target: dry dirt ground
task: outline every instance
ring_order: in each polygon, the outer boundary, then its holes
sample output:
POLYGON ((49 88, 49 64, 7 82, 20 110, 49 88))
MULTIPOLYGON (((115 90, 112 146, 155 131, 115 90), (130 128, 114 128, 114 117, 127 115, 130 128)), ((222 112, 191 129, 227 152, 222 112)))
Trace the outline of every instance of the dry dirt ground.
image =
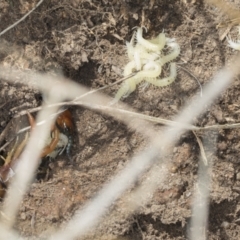
MULTIPOLYGON (((46 0, 26 19, 0 38, 0 62, 6 66, 14 66, 20 69, 29 69, 42 72, 60 73, 76 82, 94 89, 111 84, 122 77, 122 71, 127 61, 125 41, 130 41, 135 26, 145 26, 148 30, 143 36, 150 39, 164 30, 167 36, 176 38, 181 48, 181 55, 176 59, 179 69, 176 81, 168 87, 158 88, 151 85, 146 87, 140 86, 124 102, 143 114, 170 119, 180 112, 183 106, 195 95, 200 98, 200 89, 195 79, 179 67, 184 67, 197 77, 201 84, 205 85, 217 70, 221 69, 236 52, 229 48, 225 39, 220 39, 225 30, 215 28, 224 18, 218 9, 205 5, 202 1, 174 0, 130 0, 126 1, 90 0, 46 0)), ((72 163, 64 154, 52 161, 45 159, 36 179, 25 197, 18 214, 16 228, 22 236, 32 238, 39 235, 44 237, 70 219, 76 210, 97 193, 103 184, 113 177, 115 173, 122 169, 134 154, 147 145, 147 140, 124 125, 105 115, 80 107, 70 107, 74 118, 75 129, 73 134, 72 163)), ((119 207, 114 209, 106 224, 99 227, 96 239, 186 239, 191 210, 192 196, 199 163, 199 147, 192 131, 179 137, 179 141, 167 157, 173 164, 171 173, 166 180, 165 187, 158 188, 150 202, 130 216, 125 215, 119 207)), ((215 153, 206 157, 213 164, 210 200, 208 239, 240 239, 240 233, 240 168, 239 163, 240 129, 226 129, 204 132, 209 142, 204 145, 206 153, 215 145, 215 153), (213 137, 217 137, 216 144, 213 137)), ((0 80, 0 133, 4 129, 13 116, 22 110, 41 105, 41 93, 24 85, 13 85, 0 80)), ((207 107, 205 112, 194 123, 199 126, 240 122, 239 112, 240 104, 240 82, 237 77, 234 82, 211 107, 207 107)), ((15 22, 36 5, 37 1, 24 1, 0 0, 0 32, 15 22)), ((113 98, 120 85, 116 85, 103 91, 113 98)), ((232 36, 238 32, 232 27, 231 32, 232 36)), ((156 129, 162 129, 162 125, 156 125, 156 129)), ((235 0, 233 4, 237 6, 239 2, 235 0)), ((2 150, 1 155, 7 154, 2 150)))

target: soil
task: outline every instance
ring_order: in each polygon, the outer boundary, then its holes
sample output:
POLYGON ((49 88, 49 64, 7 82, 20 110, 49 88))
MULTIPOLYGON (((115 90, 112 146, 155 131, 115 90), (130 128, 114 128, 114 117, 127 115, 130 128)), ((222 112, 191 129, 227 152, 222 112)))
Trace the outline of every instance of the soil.
MULTIPOLYGON (((125 42, 130 40, 135 26, 144 26, 149 30, 143 34, 145 38, 153 38, 164 30, 168 37, 175 38, 181 48, 181 54, 176 61, 179 67, 177 78, 169 87, 140 86, 123 101, 143 114, 169 119, 173 118, 194 95, 200 96, 200 89, 198 83, 182 67, 196 76, 202 86, 209 82, 216 71, 222 68, 236 52, 227 46, 227 40, 220 40, 225 29, 215 28, 224 18, 219 10, 200 1, 176 0, 113 1, 81 0, 50 0, 44 2, 23 21, 6 33, 0 39, 0 62, 6 66, 14 66, 20 69, 62 74, 76 82, 95 89, 108 85, 121 78, 127 59, 125 42)), ((25 197, 18 214, 16 228, 21 235, 31 239, 35 236, 46 237, 52 231, 57 229, 72 217, 75 211, 96 194, 106 182, 122 169, 133 155, 147 145, 147 140, 121 123, 105 115, 80 107, 70 107, 74 120, 75 129, 72 135, 73 141, 71 152, 72 162, 64 154, 53 160, 45 159, 34 182, 25 197)), ((165 186, 157 189, 149 203, 139 209, 130 216, 121 212, 121 208, 115 209, 107 222, 99 226, 96 239, 187 239, 187 230, 191 216, 192 196, 198 172, 200 150, 196 138, 191 131, 182 136, 167 158, 172 161, 173 167, 165 186)), ((240 129, 227 129, 203 132, 209 142, 204 144, 206 153, 211 152, 211 138, 216 148, 215 154, 207 156, 212 165, 212 174, 207 239, 240 239, 240 208, 239 204, 240 194, 239 151, 240 129)), ((14 115, 23 110, 39 106, 42 100, 41 93, 24 85, 14 85, 1 80, 0 85, 0 132, 2 132, 14 115)), ((233 83, 194 123, 199 126, 240 122, 239 108, 240 82, 238 77, 233 83)), ((36 5, 38 1, 14 1, 0 0, 0 32, 18 20, 36 5)), ((120 85, 115 85, 103 91, 113 98, 120 85)), ((231 28, 231 36, 237 36, 237 28, 231 28)), ((239 1, 231 1, 236 5, 240 6, 239 1)), ((6 151, 2 151, 1 155, 6 156, 6 151)), ((159 125, 155 127, 160 129, 164 126, 159 125)), ((167 67, 163 72, 168 72, 167 67)))

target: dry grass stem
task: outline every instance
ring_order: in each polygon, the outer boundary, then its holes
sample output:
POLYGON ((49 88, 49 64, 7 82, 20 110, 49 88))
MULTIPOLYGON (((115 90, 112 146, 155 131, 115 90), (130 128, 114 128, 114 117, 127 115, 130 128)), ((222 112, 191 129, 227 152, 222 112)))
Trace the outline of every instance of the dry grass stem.
MULTIPOLYGON (((176 136, 184 132, 184 130, 179 128, 167 128, 163 133, 157 134, 155 131, 155 137, 151 139, 150 147, 145 149, 145 150, 133 158, 124 170, 115 176, 115 178, 109 183, 99 192, 98 196, 87 204, 83 210, 77 212, 67 225, 65 229, 59 231, 51 236, 50 239, 71 239, 84 236, 87 232, 98 224, 101 218, 109 207, 125 192, 128 187, 132 185, 137 177, 152 165, 154 164, 159 157, 165 155, 167 146, 174 144, 176 140, 176 136)), ((195 117, 205 109, 205 104, 210 104, 213 100, 219 94, 228 86, 235 76, 235 72, 225 68, 219 72, 209 84, 205 88, 203 92, 205 97, 191 103, 183 110, 179 116, 177 116, 175 121, 179 122, 183 122, 188 125, 192 120, 195 117), (198 108, 195 108, 197 104, 198 108)), ((145 196, 143 196, 141 201, 144 201, 145 196)))
POLYGON ((8 31, 16 26, 21 22, 27 18, 35 9, 41 5, 44 0, 40 0, 32 10, 31 10, 20 19, 16 22, 1 32, 0 33, 0 37, 8 31))
POLYGON ((216 7, 226 15, 230 20, 224 23, 219 24, 218 27, 228 27, 229 25, 233 26, 239 24, 240 24, 240 19, 239 14, 240 16, 240 11, 236 9, 236 7, 235 6, 231 6, 230 3, 224 2, 226 1, 212 0, 205 0, 207 4, 214 5, 216 7))
POLYGON ((200 149, 200 153, 203 161, 206 166, 208 165, 208 160, 206 156, 204 148, 201 140, 194 131, 192 131, 195 136, 200 149))

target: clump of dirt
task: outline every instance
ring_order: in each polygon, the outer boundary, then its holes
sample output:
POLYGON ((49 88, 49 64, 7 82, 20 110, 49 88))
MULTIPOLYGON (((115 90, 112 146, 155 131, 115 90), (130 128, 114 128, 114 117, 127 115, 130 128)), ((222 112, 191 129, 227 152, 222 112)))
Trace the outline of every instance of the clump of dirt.
MULTIPOLYGON (((199 83, 191 75, 195 75, 201 85, 205 85, 217 71, 223 67, 235 53, 227 44, 226 40, 221 40, 222 32, 215 27, 223 18, 216 9, 205 4, 201 1, 172 0, 168 1, 110 1, 84 0, 80 1, 50 0, 43 3, 23 21, 2 36, 0 40, 0 62, 5 66, 13 66, 19 69, 46 72, 56 75, 61 73, 76 82, 92 88, 97 88, 108 85, 121 78, 123 69, 127 61, 125 41, 130 41, 135 26, 144 26, 149 30, 143 34, 147 38, 155 37, 164 30, 167 36, 175 38, 181 48, 181 54, 177 61, 179 70, 176 81, 167 87, 140 86, 123 101, 141 113, 171 120, 193 96, 200 97, 199 83)), ((22 236, 32 237, 37 236, 46 236, 71 218, 75 212, 97 193, 101 187, 126 165, 131 157, 147 145, 148 141, 124 125, 105 115, 79 107, 69 108, 74 116, 75 128, 73 136, 72 162, 63 154, 53 161, 45 160, 43 170, 44 174, 37 178, 26 195, 19 211, 16 228, 22 236)), ((166 178, 164 187, 159 187, 153 195, 150 202, 136 211, 130 216, 121 208, 121 198, 105 221, 98 227, 96 235, 99 239, 121 237, 125 239, 186 239, 191 214, 192 198, 198 173, 200 149, 193 133, 189 132, 179 137, 178 143, 165 158, 171 160, 170 174, 166 178)), ((201 137, 208 138, 210 143, 203 145, 207 153, 212 151, 211 139, 216 139, 214 156, 207 154, 208 161, 212 164, 212 174, 208 239, 238 239, 240 229, 239 224, 239 201, 240 195, 239 152, 240 130, 236 128, 197 133, 201 137)), ((41 93, 24 85, 10 83, 0 80, 0 133, 4 130, 7 124, 13 116, 21 111, 38 106, 41 102, 41 93)), ((233 83, 212 106, 207 108, 204 114, 194 121, 199 126, 240 122, 239 109, 240 82, 237 77, 233 83)), ((18 20, 34 6, 38 1, 10 1, 1 0, 0 8, 1 31, 18 20)), ((120 85, 115 85, 103 91, 113 98, 120 85)), ((236 35, 237 30, 233 28, 232 33, 236 35)), ((162 165, 155 165, 160 171, 162 165)), ((145 178, 141 176, 138 185, 145 178)), ((163 128, 157 124, 156 129, 163 128)))

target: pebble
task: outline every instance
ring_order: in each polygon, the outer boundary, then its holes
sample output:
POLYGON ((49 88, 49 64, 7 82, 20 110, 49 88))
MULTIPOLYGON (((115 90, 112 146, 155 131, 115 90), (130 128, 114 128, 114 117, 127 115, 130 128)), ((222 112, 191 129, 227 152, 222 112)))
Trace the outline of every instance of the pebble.
POLYGON ((219 142, 217 146, 218 146, 218 149, 222 151, 227 149, 228 146, 226 142, 219 142))
POLYGON ((224 228, 228 228, 230 224, 228 224, 230 223, 225 221, 223 222, 222 222, 221 226, 224 228))
POLYGON ((1 127, 5 127, 6 125, 6 121, 3 121, 0 123, 1 127))
POLYGON ((22 220, 26 220, 27 216, 26 218, 26 213, 24 212, 22 212, 20 216, 20 217, 22 220))
POLYGON ((240 179, 240 172, 236 174, 236 178, 239 182, 240 179))

